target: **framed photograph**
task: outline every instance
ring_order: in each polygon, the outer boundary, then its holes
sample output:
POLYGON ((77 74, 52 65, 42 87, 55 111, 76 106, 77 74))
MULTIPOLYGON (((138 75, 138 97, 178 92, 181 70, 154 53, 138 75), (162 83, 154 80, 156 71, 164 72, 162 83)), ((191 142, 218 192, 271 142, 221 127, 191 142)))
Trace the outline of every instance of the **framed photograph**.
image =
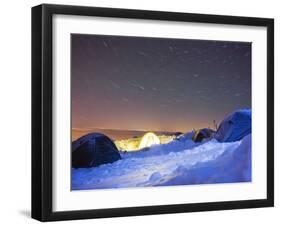
POLYGON ((247 208, 274 206, 274 19, 152 11, 43 4, 32 8, 32 217, 41 221, 46 221, 127 216, 247 208))

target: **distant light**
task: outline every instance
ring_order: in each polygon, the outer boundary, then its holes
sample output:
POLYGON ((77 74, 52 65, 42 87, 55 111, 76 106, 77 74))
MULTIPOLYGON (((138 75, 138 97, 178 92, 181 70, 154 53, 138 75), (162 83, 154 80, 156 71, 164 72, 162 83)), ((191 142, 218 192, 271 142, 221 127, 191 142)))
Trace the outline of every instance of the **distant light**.
POLYGON ((143 136, 139 145, 139 149, 146 148, 144 147, 149 147, 156 144, 160 144, 160 140, 157 135, 151 132, 146 133, 144 136, 143 136))

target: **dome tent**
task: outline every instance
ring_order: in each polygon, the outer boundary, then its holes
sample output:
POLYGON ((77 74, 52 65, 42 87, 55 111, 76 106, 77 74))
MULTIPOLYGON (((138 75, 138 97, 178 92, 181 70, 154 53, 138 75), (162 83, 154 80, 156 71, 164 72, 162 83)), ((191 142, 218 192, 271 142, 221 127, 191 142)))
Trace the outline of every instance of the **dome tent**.
POLYGON ((216 139, 221 142, 232 142, 240 140, 247 135, 251 133, 251 109, 242 109, 236 111, 224 119, 220 124, 215 136, 216 139))
POLYGON ((192 137, 192 140, 195 142, 202 142, 203 140, 204 139, 212 137, 212 136, 214 133, 214 131, 208 128, 202 128, 204 129, 200 129, 196 131, 192 137))
POLYGON ((139 149, 146 148, 146 147, 150 147, 151 145, 160 144, 160 140, 157 135, 152 132, 149 132, 147 133, 143 136, 139 145, 139 149))
POLYGON ((116 146, 115 145, 112 140, 103 134, 99 133, 90 133, 80 138, 72 143, 72 168, 86 168, 95 167, 103 164, 110 163, 114 162, 122 158, 121 157, 116 146))
POLYGON ((175 139, 179 141, 184 142, 188 140, 192 140, 193 135, 194 137, 195 131, 195 130, 190 131, 192 132, 188 132, 180 135, 175 138, 175 139))

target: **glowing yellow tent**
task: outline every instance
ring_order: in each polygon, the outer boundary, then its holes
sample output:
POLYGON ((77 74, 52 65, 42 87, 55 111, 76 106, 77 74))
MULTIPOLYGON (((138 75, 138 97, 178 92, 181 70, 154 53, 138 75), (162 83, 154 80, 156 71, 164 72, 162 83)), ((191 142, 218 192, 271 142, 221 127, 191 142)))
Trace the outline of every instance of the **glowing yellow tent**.
POLYGON ((160 144, 160 140, 157 135, 151 132, 149 132, 147 133, 143 136, 139 145, 139 149, 145 148, 146 147, 150 147, 152 145, 156 144, 160 144))

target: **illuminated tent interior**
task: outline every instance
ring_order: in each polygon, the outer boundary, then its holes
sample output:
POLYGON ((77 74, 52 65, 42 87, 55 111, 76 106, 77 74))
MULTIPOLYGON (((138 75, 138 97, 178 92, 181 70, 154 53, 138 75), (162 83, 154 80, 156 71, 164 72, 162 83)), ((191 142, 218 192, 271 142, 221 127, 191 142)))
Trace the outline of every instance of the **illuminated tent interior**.
POLYGON ((139 145, 139 149, 145 148, 146 147, 150 147, 151 145, 160 144, 160 140, 157 135, 151 132, 146 133, 144 136, 143 136, 139 145))

